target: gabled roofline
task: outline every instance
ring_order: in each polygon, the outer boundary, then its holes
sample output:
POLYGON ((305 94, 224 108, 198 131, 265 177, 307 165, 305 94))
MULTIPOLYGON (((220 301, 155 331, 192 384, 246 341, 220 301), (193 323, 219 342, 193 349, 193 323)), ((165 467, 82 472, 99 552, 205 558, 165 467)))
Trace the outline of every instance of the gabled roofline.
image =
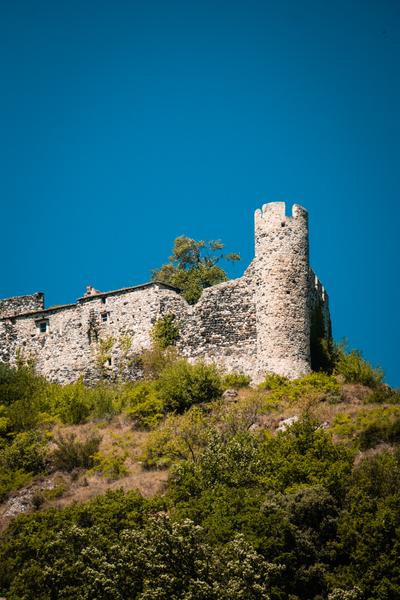
POLYGON ((161 281, 156 280, 146 283, 137 285, 105 292, 96 291, 96 293, 81 297, 77 299, 77 303, 89 301, 94 298, 99 298, 106 297, 114 295, 126 293, 140 289, 142 289, 156 285, 161 286, 176 292, 180 293, 180 289, 176 287, 161 281))
POLYGON ((161 286, 177 293, 179 293, 180 289, 169 284, 159 281, 152 281, 146 283, 110 291, 106 292, 97 292, 91 295, 81 297, 77 299, 76 303, 61 305, 38 310, 31 311, 0 317, 0 321, 4 321, 37 315, 42 318, 50 314, 63 310, 77 307, 78 305, 92 300, 126 293, 155 286, 161 286))

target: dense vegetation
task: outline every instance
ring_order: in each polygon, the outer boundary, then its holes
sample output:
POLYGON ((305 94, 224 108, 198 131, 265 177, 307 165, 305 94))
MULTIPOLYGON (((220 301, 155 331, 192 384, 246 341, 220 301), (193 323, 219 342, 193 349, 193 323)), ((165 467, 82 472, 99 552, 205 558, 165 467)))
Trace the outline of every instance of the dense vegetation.
POLYGON ((139 383, 104 383, 89 389, 80 382, 65 386, 52 385, 36 374, 32 365, 21 365, 16 369, 0 366, 0 495, 5 502, 17 490, 55 472, 73 473, 76 478, 95 472, 114 481, 128 473, 127 459, 132 451, 128 437, 140 434, 143 470, 169 469, 169 482, 163 494, 147 500, 134 491, 115 490, 82 504, 75 504, 61 510, 48 507, 46 498, 36 499, 36 510, 11 519, 0 540, 0 593, 10 599, 54 599, 239 600, 386 600, 400 598, 400 394, 382 383, 382 373, 367 363, 358 352, 347 353, 342 346, 335 349, 332 373, 312 373, 294 382, 270 374, 258 388, 249 387, 249 379, 239 373, 223 375, 212 365, 190 364, 178 356, 173 346, 173 321, 155 329, 155 347, 143 356, 147 378, 139 383), (126 439, 115 433, 112 448, 107 450, 102 441, 108 427, 122 420, 131 424, 126 439))
POLYGON ((175 239, 172 254, 168 261, 158 269, 152 271, 153 280, 161 281, 177 287, 185 298, 191 304, 196 303, 204 289, 227 280, 227 275, 225 271, 220 265, 221 260, 236 261, 240 259, 239 255, 235 253, 223 254, 224 245, 219 240, 209 241, 197 241, 186 236, 180 236, 175 239))

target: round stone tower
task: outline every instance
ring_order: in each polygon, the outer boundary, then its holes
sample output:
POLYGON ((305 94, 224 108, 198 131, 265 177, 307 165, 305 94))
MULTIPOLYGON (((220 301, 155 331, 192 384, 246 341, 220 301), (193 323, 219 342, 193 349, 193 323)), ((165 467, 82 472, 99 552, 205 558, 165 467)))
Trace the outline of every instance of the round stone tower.
POLYGON ((309 282, 308 221, 307 211, 299 205, 293 205, 291 218, 285 215, 285 202, 274 202, 265 205, 255 213, 255 275, 256 279, 255 294, 257 334, 257 362, 259 379, 263 379, 267 371, 294 378, 310 371, 310 319, 308 286, 309 282))

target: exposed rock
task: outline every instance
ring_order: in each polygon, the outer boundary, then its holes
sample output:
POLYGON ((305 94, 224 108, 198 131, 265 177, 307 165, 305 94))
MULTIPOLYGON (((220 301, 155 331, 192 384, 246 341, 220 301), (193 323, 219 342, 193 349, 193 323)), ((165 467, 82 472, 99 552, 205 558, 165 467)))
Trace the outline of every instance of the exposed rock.
POLYGON ((227 389, 222 393, 223 398, 235 398, 239 395, 238 394, 237 390, 233 389, 227 389))
POLYGON ((278 427, 277 426, 277 431, 284 431, 287 429, 299 420, 299 416, 294 416, 290 417, 280 421, 278 427))

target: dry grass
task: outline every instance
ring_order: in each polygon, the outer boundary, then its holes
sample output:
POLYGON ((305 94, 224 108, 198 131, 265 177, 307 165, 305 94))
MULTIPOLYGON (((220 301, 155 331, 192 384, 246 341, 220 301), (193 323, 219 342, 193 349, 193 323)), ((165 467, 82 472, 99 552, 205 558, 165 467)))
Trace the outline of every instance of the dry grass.
MULTIPOLYGON (((136 490, 146 498, 161 494, 165 491, 168 478, 168 470, 143 470, 140 458, 152 432, 135 431, 130 420, 120 414, 110 422, 89 423, 80 425, 58 427, 53 430, 53 436, 75 434, 78 440, 82 440, 94 433, 101 436, 100 451, 106 455, 114 451, 126 454, 125 465, 128 473, 116 480, 111 480, 101 474, 82 469, 69 473, 56 472, 44 477, 38 477, 29 485, 14 494, 0 506, 0 530, 4 529, 11 517, 6 515, 10 512, 10 506, 21 504, 25 506, 21 512, 32 512, 36 509, 31 498, 41 494, 43 498, 39 510, 51 507, 62 508, 75 503, 82 503, 109 490, 122 489, 126 491, 136 490), (51 493, 56 487, 58 492, 51 493)), ((348 384, 342 386, 341 402, 333 403, 321 400, 321 396, 309 395, 295 403, 283 400, 279 404, 269 402, 269 392, 247 388, 239 390, 237 397, 225 400, 222 404, 215 405, 209 415, 211 419, 215 419, 221 427, 235 427, 238 418, 247 429, 276 431, 282 420, 308 412, 320 422, 332 426, 338 415, 345 415, 355 421, 359 411, 367 412, 385 408, 382 404, 370 404, 365 401, 371 393, 370 389, 362 385, 348 384)), ((334 435, 335 441, 347 441, 342 436, 334 435)))
POLYGON ((144 496, 149 497, 162 493, 165 487, 168 476, 168 471, 149 472, 143 469, 139 460, 143 447, 149 434, 145 432, 133 431, 131 421, 119 415, 110 423, 88 424, 64 428, 62 432, 74 432, 78 436, 83 437, 94 431, 102 436, 99 450, 106 454, 116 448, 126 451, 127 456, 125 463, 129 474, 116 480, 110 480, 100 474, 89 471, 82 471, 62 497, 46 502, 46 506, 64 507, 76 502, 82 502, 113 489, 136 490, 144 496))
POLYGON ((125 463, 129 474, 116 480, 110 480, 97 473, 82 469, 67 473, 57 471, 45 476, 35 478, 29 485, 10 495, 8 499, 0 505, 0 531, 4 530, 11 519, 17 514, 23 512, 28 513, 53 507, 62 508, 75 503, 82 503, 96 496, 104 494, 109 490, 121 489, 125 491, 136 490, 145 497, 151 497, 164 493, 168 476, 168 470, 148 471, 143 469, 139 459, 144 445, 149 434, 145 432, 132 431, 132 422, 118 415, 110 424, 103 422, 61 427, 57 427, 53 432, 55 436, 73 433, 80 440, 87 438, 90 434, 95 433, 102 436, 100 450, 106 453, 115 446, 122 447, 127 455, 125 463), (35 502, 39 497, 40 501, 39 508, 35 507, 35 502))

